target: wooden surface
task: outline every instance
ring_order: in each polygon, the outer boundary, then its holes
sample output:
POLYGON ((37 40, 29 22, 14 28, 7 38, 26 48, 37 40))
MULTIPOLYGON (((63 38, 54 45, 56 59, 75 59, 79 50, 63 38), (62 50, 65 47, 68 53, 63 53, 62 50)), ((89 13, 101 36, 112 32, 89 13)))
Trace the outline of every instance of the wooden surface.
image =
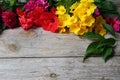
MULTIPOLYGON (((20 28, 15 28, 17 29, 8 30, 4 31, 0 36, 0 80, 120 80, 120 41, 119 41, 115 50, 116 52, 115 56, 106 63, 105 64, 101 57, 92 57, 86 60, 85 63, 82 62, 83 56, 88 45, 91 41, 86 39, 82 39, 72 34, 58 34, 45 31, 40 28, 27 31, 25 31, 20 28)), ((115 4, 119 5, 120 7, 120 1, 118 0, 114 0, 115 4)))

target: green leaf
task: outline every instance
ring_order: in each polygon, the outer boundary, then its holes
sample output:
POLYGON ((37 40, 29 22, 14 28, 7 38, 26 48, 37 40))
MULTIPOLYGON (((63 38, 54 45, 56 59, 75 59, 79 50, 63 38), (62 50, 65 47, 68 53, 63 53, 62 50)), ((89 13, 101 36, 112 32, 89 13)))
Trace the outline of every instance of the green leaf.
POLYGON ((11 7, 15 5, 18 1, 19 0, 10 0, 10 5, 11 7))
POLYGON ((111 57, 113 50, 110 46, 110 48, 107 48, 103 56, 104 62, 106 62, 110 55, 111 57))
POLYGON ((108 1, 103 1, 101 4, 101 8, 105 10, 116 10, 116 6, 112 3, 114 2, 108 1))
POLYGON ((28 2, 28 0, 25 1, 28 2))
POLYGON ((108 24, 103 24, 103 27, 114 36, 115 36, 115 32, 112 27, 108 24))
POLYGON ((106 11, 102 10, 104 11, 101 10, 101 14, 102 12, 104 19, 106 16, 110 16, 112 18, 118 16, 119 19, 120 17, 120 16, 119 12, 115 10, 113 11, 106 11))
POLYGON ((63 5, 66 9, 66 13, 69 13, 70 7, 71 5, 77 1, 80 1, 78 0, 48 0, 48 1, 50 4, 51 6, 51 4, 57 6, 63 5))
POLYGON ((98 40, 104 39, 104 37, 97 33, 93 32, 87 32, 89 33, 85 33, 84 36, 84 37, 92 39, 100 39, 98 40))
POLYGON ((95 50, 96 46, 100 43, 98 42, 92 42, 87 48, 86 53, 85 53, 83 61, 84 61, 90 56, 96 52, 96 48, 95 50))
POLYGON ((95 3, 100 3, 106 0, 94 0, 95 3))
POLYGON ((1 5, 3 5, 1 7, 7 10, 8 8, 9 10, 9 2, 7 1, 3 1, 1 5))
POLYGON ((97 47, 97 48, 104 47, 111 47, 115 44, 116 40, 112 38, 107 38, 109 39, 105 39, 100 41, 98 46, 97 47))

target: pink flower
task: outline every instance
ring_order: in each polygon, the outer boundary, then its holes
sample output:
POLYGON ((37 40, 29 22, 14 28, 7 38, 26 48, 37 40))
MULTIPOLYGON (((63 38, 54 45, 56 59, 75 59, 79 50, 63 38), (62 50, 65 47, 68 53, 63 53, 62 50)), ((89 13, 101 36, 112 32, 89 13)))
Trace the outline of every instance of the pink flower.
POLYGON ((96 8, 94 14, 95 19, 96 17, 101 15, 101 14, 98 8, 96 8))
POLYGON ((95 15, 99 16, 100 14, 100 12, 98 8, 96 8, 95 11, 95 15))
POLYGON ((45 10, 49 9, 48 8, 48 4, 47 0, 28 0, 30 1, 26 3, 28 4, 24 4, 26 5, 24 6, 26 11, 28 12, 32 10, 36 7, 38 6, 39 7, 45 10))
POLYGON ((3 12, 2 15, 2 19, 5 25, 9 28, 14 28, 19 26, 19 22, 17 18, 15 13, 13 12, 3 12))
POLYGON ((106 18, 107 23, 113 27, 113 28, 116 32, 120 32, 120 19, 119 21, 118 17, 116 17, 110 18, 108 15, 106 18))

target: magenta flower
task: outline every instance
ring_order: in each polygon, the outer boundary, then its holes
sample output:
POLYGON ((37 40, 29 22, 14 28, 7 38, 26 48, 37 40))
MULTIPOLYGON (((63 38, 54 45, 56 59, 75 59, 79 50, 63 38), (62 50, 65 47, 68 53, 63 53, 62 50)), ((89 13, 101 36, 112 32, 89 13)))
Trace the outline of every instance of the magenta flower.
POLYGON ((95 10, 95 15, 97 16, 101 15, 99 9, 97 7, 95 10))
POLYGON ((116 17, 110 18, 108 15, 106 18, 107 23, 111 25, 113 27, 114 31, 119 32, 120 32, 120 19, 119 21, 118 17, 116 17))
POLYGON ((27 12, 31 11, 32 10, 36 7, 38 6, 39 7, 43 9, 43 10, 47 10, 48 8, 48 4, 47 0, 29 0, 29 2, 27 2, 27 5, 26 3, 24 7, 27 12))
POLYGON ((94 16, 96 19, 96 17, 101 15, 100 10, 99 12, 99 8, 96 8, 94 12, 94 16))
POLYGON ((5 25, 9 28, 14 28, 18 26, 19 26, 19 22, 17 18, 15 13, 13 12, 3 12, 2 15, 2 19, 5 25))

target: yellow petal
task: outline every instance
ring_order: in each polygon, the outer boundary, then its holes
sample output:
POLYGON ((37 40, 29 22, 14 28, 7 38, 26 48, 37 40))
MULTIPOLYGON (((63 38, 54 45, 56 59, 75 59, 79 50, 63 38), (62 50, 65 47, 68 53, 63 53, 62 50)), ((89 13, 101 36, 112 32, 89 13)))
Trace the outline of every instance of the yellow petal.
POLYGON ((62 15, 66 13, 66 11, 65 7, 61 5, 62 6, 58 6, 57 9, 56 14, 58 15, 62 15))

